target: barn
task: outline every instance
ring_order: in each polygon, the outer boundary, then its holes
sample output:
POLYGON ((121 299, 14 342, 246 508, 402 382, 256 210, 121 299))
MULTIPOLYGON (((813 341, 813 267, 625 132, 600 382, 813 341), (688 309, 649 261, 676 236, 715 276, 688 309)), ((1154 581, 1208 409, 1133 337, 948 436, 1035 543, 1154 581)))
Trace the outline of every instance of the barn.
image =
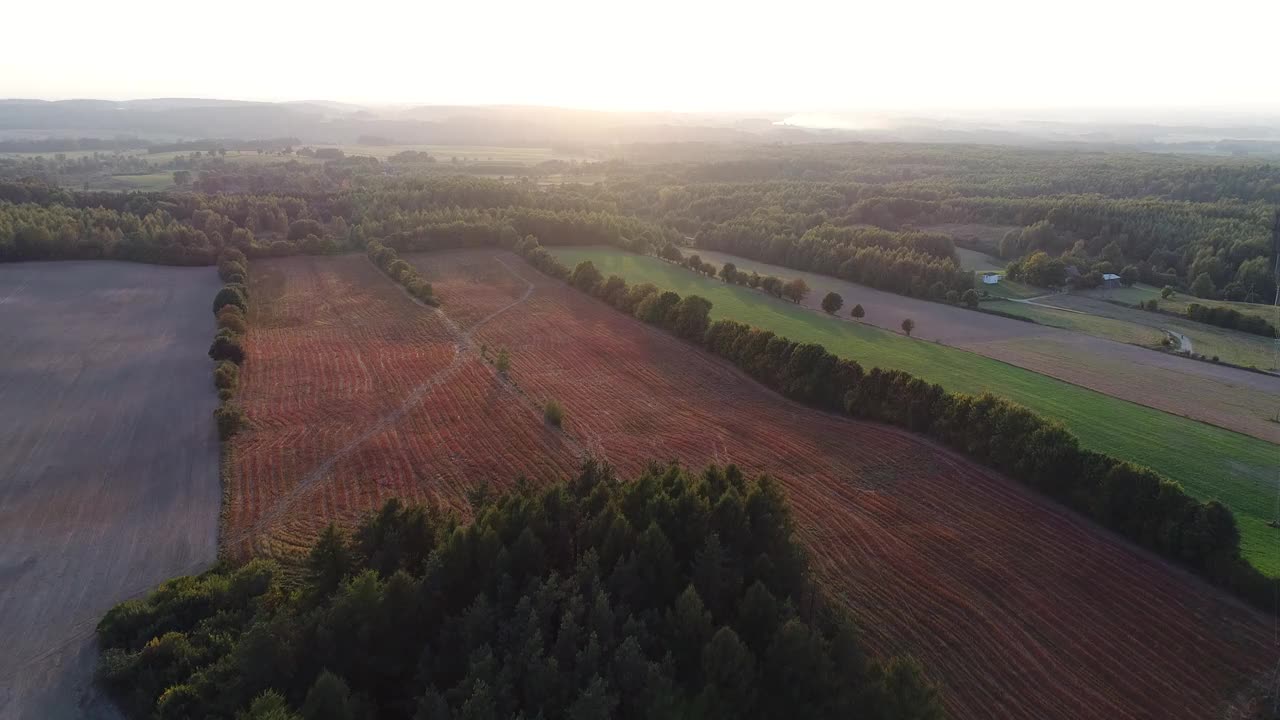
POLYGON ((1112 273, 1107 273, 1102 275, 1103 281, 1102 287, 1108 289, 1120 288, 1120 276, 1112 273))

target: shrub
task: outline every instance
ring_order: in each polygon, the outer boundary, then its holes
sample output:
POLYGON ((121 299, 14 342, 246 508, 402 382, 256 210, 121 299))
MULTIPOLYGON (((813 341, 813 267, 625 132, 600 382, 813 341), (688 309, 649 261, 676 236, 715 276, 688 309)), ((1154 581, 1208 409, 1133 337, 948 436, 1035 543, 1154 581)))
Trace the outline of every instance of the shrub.
POLYGON ((807 284, 802 278, 794 278, 783 285, 780 294, 796 303, 800 303, 809 292, 810 290, 807 284))
POLYGON ((843 306, 843 298, 838 294, 834 292, 828 292, 821 302, 822 309, 829 314, 833 314, 839 311, 843 306))
POLYGON ((221 329, 216 335, 208 353, 211 358, 216 361, 229 361, 238 365, 243 362, 245 355, 239 336, 226 329, 221 329))
POLYGON ((225 441, 229 439, 242 429, 247 423, 246 417, 239 405, 233 402, 224 402, 216 409, 214 413, 220 439, 225 441))
POLYGON ((1232 329, 1265 337, 1276 337, 1276 329, 1272 324, 1257 316, 1243 314, 1232 308, 1216 306, 1207 306, 1192 302, 1187 309, 1187 318, 1199 322, 1232 329))
POLYGON ((707 300, 697 295, 691 295, 678 301, 669 311, 666 321, 667 328, 677 335, 689 339, 700 340, 710 323, 709 315, 712 304, 707 300))
POLYGON ((248 274, 246 266, 242 263, 228 260, 221 260, 218 265, 218 274, 225 283, 243 283, 248 274))
POLYGON ((1216 296, 1217 291, 1211 277, 1207 272, 1198 275, 1193 282, 1190 288, 1191 292, 1198 297, 1205 298, 1212 298, 1216 296))
POLYGON ((234 285, 230 284, 223 287, 215 297, 213 305, 213 310, 216 314, 224 307, 229 305, 237 307, 242 311, 247 310, 247 297, 242 291, 243 285, 234 285))
POLYGON ((511 365, 510 354, 506 349, 501 349, 498 354, 495 363, 496 369, 501 373, 506 374, 509 370, 511 365))
POLYGON ((544 406, 544 419, 551 424, 557 427, 562 427, 564 416, 564 410, 560 404, 554 400, 548 400, 544 406))
POLYGON ((238 366, 233 362, 225 360, 218 362, 215 368, 214 375, 215 386, 220 389, 230 389, 235 388, 238 382, 238 366))
POLYGON ((603 281, 603 277, 601 273, 591 261, 582 261, 575 268, 570 277, 570 283, 575 287, 585 292, 594 293, 596 287, 603 281))
POLYGON ((234 305, 226 305, 217 313, 217 327, 220 329, 226 329, 237 335, 243 334, 247 329, 247 325, 243 311, 238 307, 234 305))

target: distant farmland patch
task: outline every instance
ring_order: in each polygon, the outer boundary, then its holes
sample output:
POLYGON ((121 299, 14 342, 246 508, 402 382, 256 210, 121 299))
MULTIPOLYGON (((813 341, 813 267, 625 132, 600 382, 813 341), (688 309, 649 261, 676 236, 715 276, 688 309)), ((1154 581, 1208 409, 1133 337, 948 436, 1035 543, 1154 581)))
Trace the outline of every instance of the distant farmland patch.
POLYGON ((108 262, 0 264, 0 461, 0 673, 0 718, 96 718, 105 713, 90 682, 95 654, 92 632, 103 611, 175 575, 202 571, 215 560, 220 495, 218 445, 211 414, 217 403, 206 350, 215 324, 209 305, 220 284, 213 268, 175 268, 108 262))

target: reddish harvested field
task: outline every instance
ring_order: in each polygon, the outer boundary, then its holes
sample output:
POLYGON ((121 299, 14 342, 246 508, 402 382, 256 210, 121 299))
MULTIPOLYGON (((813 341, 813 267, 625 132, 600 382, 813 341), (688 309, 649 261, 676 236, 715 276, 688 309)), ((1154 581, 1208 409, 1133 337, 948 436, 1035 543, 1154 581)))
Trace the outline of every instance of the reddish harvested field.
POLYGON ((254 317, 243 393, 255 430, 238 438, 227 536, 241 548, 269 552, 298 545, 330 519, 350 520, 393 495, 461 503, 461 491, 481 477, 505 483, 521 473, 542 481, 571 470, 589 449, 631 474, 649 459, 677 458, 690 465, 732 460, 752 471, 770 470, 784 481, 825 585, 854 610, 869 644, 877 652, 911 652, 942 685, 952 716, 970 718, 1197 718, 1224 715, 1231 699, 1267 670, 1276 657, 1270 625, 1263 617, 1015 485, 907 433, 810 410, 766 390, 721 361, 540 275, 512 255, 480 251, 410 257, 445 301, 443 313, 418 307, 360 257, 255 262, 254 317), (512 350, 511 382, 502 381, 479 357, 480 344, 512 350), (564 432, 547 429, 536 409, 548 398, 561 402, 567 412, 564 432))
POLYGON ((249 552, 273 554, 303 547, 329 521, 351 522, 392 496, 460 503, 464 490, 483 478, 506 481, 519 472, 536 479, 548 479, 575 466, 562 435, 543 427, 538 409, 513 403, 511 393, 466 344, 466 327, 519 299, 498 286, 451 318, 415 304, 360 255, 324 259, 304 258, 254 263, 252 316, 240 397, 254 429, 236 436, 232 446, 231 500, 226 508, 225 545, 234 555, 249 552))

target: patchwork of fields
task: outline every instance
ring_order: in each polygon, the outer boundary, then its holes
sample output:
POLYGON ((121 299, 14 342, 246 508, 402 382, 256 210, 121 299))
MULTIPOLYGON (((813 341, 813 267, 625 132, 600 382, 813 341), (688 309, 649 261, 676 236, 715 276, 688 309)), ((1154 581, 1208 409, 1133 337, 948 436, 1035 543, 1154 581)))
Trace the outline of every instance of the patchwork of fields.
MULTIPOLYGON (((1095 356, 1070 353, 1076 343, 1104 343, 1099 339, 861 288, 862 296, 846 295, 847 308, 862 298, 886 296, 883 303, 865 301, 869 322, 878 313, 902 312, 902 303, 917 303, 937 315, 927 323, 913 308, 919 336, 960 344, 973 352, 911 339, 875 327, 831 317, 757 292, 705 278, 657 259, 611 249, 552 248, 558 259, 570 266, 588 258, 605 274, 619 274, 631 282, 650 282, 683 295, 700 294, 713 302, 712 317, 735 319, 800 341, 820 343, 835 353, 870 366, 902 369, 955 391, 975 393, 991 391, 1063 422, 1088 447, 1146 465, 1178 481, 1199 498, 1219 498, 1231 507, 1241 528, 1244 555, 1265 573, 1280 575, 1280 557, 1274 528, 1269 527, 1280 457, 1275 444, 1280 427, 1266 420, 1280 394, 1278 378, 1208 364, 1112 343, 1126 352, 1144 353, 1150 363, 1173 362, 1190 375, 1166 374, 1160 383, 1151 383, 1151 369, 1130 364, 1123 358, 1100 364, 1095 356), (1246 423, 1261 437, 1253 437, 1180 416, 1205 405, 1219 407, 1215 415, 1226 423, 1246 423), (1113 393, 1173 410, 1165 412, 1104 394, 1113 393), (1068 383, 1009 363, 1060 373, 1068 383), (1066 335, 1070 340, 1051 344, 1039 333, 1066 335), (1097 383, 1099 393, 1078 385, 1097 383), (975 354, 980 348, 1000 360, 975 354)), ((826 285, 811 285, 819 302, 825 289, 843 281, 825 278, 826 285)), ((888 314, 889 325, 900 320, 898 315, 888 314)))
POLYGON ((802 537, 813 551, 822 582, 855 610, 868 643, 877 651, 914 653, 941 683, 953 717, 1202 717, 1222 711, 1233 696, 1266 669, 1271 627, 1260 615, 1018 486, 912 435, 808 409, 768 391, 717 359, 541 275, 511 254, 477 251, 409 256, 445 303, 440 311, 418 306, 360 257, 278 259, 254 262, 252 318, 241 395, 253 427, 233 440, 234 466, 225 533, 232 551, 277 554, 295 549, 331 520, 348 522, 392 496, 435 499, 465 509, 465 491, 483 479, 502 487, 520 474, 538 482, 571 472, 588 453, 604 457, 630 475, 651 459, 678 459, 692 466, 727 461, 778 474, 790 493, 802 537), (545 424, 539 408, 553 399, 567 412, 563 431, 545 424), (501 348, 511 353, 511 371, 500 374, 489 360, 501 348))
MULTIPOLYGON (((1052 317, 1041 317, 1039 321, 1061 327, 1082 317, 1092 324, 1086 332, 1098 334, 1096 326, 1105 323, 1117 328, 1116 332, 1140 335, 1170 330, 1185 336, 1191 341, 1193 353, 1211 358, 1215 356, 1228 363, 1265 370, 1275 369, 1277 360, 1275 339, 1214 326, 1170 315, 1145 311, 1108 302, 1092 294, 1071 293, 1054 295, 1036 300, 1037 303, 1063 309, 1059 311, 1018 303, 1002 303, 992 307, 1022 315, 1027 308, 1052 314, 1052 317)), ((1272 406, 1280 406, 1278 399, 1272 406)))
POLYGON ((110 262, 61 262, 0 265, 0 440, 0 694, 0 717, 40 719, 114 716, 90 683, 96 656, 93 629, 106 609, 175 575, 200 572, 215 561, 219 504, 218 443, 211 415, 217 402, 205 353, 214 324, 209 304, 220 283, 213 268, 174 268, 110 262))

